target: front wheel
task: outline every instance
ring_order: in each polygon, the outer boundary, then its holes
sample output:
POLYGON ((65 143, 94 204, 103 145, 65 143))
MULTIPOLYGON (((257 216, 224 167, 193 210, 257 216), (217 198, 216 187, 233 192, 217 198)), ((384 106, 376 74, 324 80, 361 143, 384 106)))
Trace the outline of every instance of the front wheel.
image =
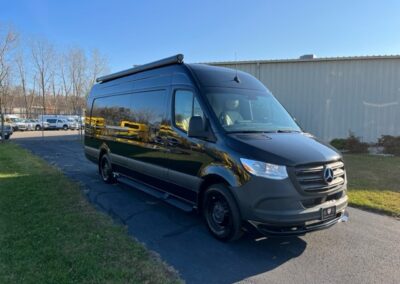
POLYGON ((102 178, 105 183, 114 183, 116 180, 113 173, 112 168, 112 164, 107 154, 104 154, 101 158, 100 160, 99 167, 100 174, 102 178))
POLYGON ((41 129, 40 125, 36 125, 35 130, 37 131, 41 130, 41 129))
POLYGON ((66 125, 64 125, 63 128, 63 130, 68 130, 68 126, 66 125))
POLYGON ((216 185, 213 185, 206 190, 204 198, 203 209, 203 214, 209 230, 214 237, 222 241, 233 241, 238 239, 243 235, 242 226, 242 222, 239 210, 235 200, 227 187, 221 183, 216 185))

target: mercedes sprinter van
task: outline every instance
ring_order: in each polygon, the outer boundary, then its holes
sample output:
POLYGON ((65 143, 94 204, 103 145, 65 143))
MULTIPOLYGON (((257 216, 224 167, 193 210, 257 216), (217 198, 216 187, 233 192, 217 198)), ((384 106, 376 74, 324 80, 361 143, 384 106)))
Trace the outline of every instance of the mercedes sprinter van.
POLYGON ((87 116, 85 128, 85 156, 96 164, 102 179, 107 183, 122 181, 160 197, 184 209, 196 209, 203 215, 209 230, 217 239, 225 241, 238 239, 247 228, 254 228, 266 235, 300 235, 313 231, 327 228, 347 218, 346 172, 341 153, 302 130, 291 116, 260 81, 246 73, 230 69, 199 64, 184 64, 182 54, 98 78, 87 99, 87 116))

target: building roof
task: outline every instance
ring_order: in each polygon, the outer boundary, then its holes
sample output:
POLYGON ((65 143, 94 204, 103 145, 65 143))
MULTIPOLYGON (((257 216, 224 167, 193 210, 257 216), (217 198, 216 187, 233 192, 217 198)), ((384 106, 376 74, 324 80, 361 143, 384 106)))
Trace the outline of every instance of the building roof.
POLYGON ((339 61, 362 60, 367 60, 390 59, 400 59, 400 55, 369 55, 365 56, 357 56, 335 57, 322 57, 306 58, 284 59, 278 59, 256 60, 232 61, 211 62, 207 62, 207 64, 218 65, 244 64, 265 63, 289 63, 310 62, 333 61, 339 61))

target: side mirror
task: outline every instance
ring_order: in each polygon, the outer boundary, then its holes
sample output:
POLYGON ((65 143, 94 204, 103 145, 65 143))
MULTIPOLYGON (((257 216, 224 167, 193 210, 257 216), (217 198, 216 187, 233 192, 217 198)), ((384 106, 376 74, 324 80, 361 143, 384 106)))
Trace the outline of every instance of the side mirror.
POLYGON ((192 116, 190 119, 189 124, 188 135, 189 137, 202 138, 209 138, 211 133, 203 120, 201 116, 192 116))

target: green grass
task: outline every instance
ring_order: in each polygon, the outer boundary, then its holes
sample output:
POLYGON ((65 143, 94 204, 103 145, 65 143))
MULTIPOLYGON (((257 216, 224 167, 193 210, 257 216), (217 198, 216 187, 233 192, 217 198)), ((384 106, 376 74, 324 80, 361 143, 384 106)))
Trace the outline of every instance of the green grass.
POLYGON ((366 155, 346 154, 344 157, 348 179, 348 192, 350 201, 350 205, 383 213, 397 217, 400 217, 400 157, 389 157, 366 155))
POLYGON ((0 283, 176 283, 180 281, 175 272, 163 263, 136 241, 128 236, 125 228, 116 224, 107 216, 94 209, 84 198, 78 185, 70 181, 58 170, 14 144, 0 144, 0 283))

